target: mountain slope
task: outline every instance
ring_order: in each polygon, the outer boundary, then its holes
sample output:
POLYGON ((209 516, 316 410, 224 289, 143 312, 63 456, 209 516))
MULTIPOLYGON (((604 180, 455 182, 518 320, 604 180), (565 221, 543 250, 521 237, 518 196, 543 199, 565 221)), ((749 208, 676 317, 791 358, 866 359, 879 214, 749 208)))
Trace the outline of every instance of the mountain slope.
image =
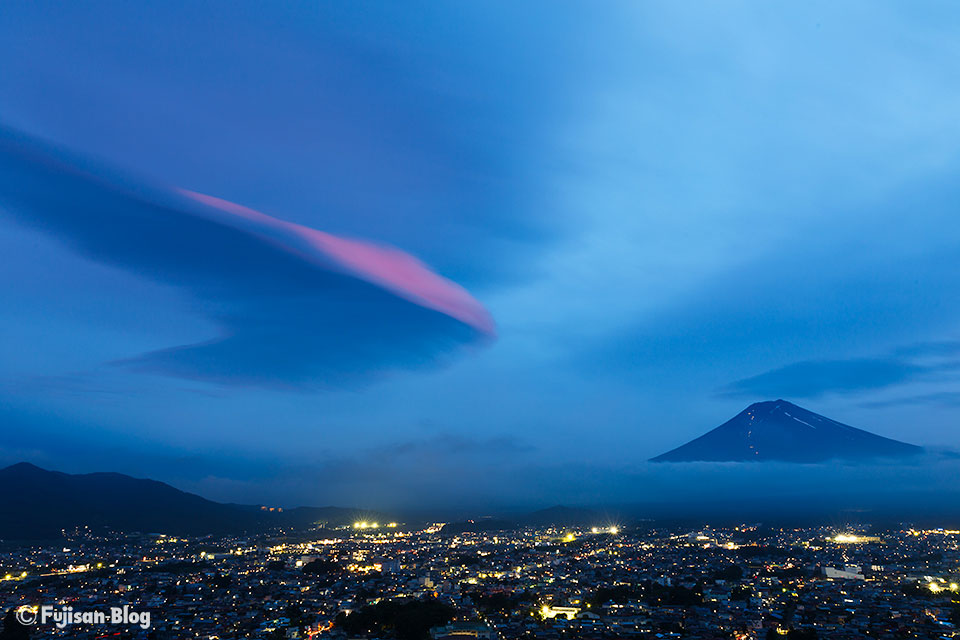
POLYGON ((156 481, 137 479, 117 473, 96 473, 75 475, 45 470, 27 463, 21 463, 0 470, 0 538, 9 539, 47 537, 59 535, 61 529, 70 529, 78 526, 107 527, 129 531, 182 533, 226 532, 254 526, 259 516, 253 509, 216 503, 156 481))
POLYGON ((831 459, 859 460, 875 458, 897 458, 915 455, 923 451, 920 447, 887 438, 840 423, 802 408, 784 400, 755 403, 724 424, 681 446, 652 459, 656 462, 714 461, 764 461, 819 462, 831 459))
POLYGON ((520 521, 524 524, 530 526, 575 526, 603 524, 610 521, 610 516, 591 509, 570 507, 561 505, 535 511, 524 516, 520 521))
POLYGON ((45 470, 28 463, 20 463, 0 470, 0 539, 34 539, 58 537, 63 531, 86 525, 94 529, 106 527, 114 530, 182 534, 238 533, 278 526, 303 526, 321 522, 333 525, 352 521, 353 510, 334 508, 300 508, 283 511, 264 511, 255 506, 217 503, 177 489, 159 481, 139 479, 117 473, 95 473, 75 475, 45 470))

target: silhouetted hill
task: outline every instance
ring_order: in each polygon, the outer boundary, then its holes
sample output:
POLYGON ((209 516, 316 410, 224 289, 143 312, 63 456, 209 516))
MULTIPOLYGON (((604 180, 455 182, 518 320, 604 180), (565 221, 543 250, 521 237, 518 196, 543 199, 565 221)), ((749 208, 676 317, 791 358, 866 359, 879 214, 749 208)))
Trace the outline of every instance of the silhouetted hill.
POLYGON ((552 507, 532 512, 523 516, 520 520, 524 525, 531 526, 591 526, 608 522, 610 518, 595 510, 559 505, 552 507))
POLYGON ((33 539, 58 537, 62 530, 85 526, 128 532, 136 531, 175 534, 217 534, 261 530, 269 527, 323 524, 334 526, 352 522, 358 511, 349 509, 304 507, 281 511, 264 511, 259 506, 217 503, 153 480, 139 479, 117 473, 95 473, 75 475, 45 470, 28 463, 20 463, 0 470, 0 539, 33 539))
POLYGON ((714 461, 761 461, 820 462, 832 459, 859 460, 878 458, 902 458, 922 453, 922 448, 887 438, 840 423, 802 408, 784 400, 755 403, 727 422, 690 442, 652 459, 656 462, 714 461))
POLYGON ((486 532, 512 530, 523 527, 558 527, 605 526, 620 520, 620 516, 591 509, 570 507, 560 505, 527 513, 516 514, 505 518, 480 518, 451 523, 444 526, 443 531, 444 535, 453 535, 471 532, 486 532))
POLYGON ((490 518, 479 518, 479 519, 448 523, 442 529, 442 535, 446 536, 470 533, 506 531, 516 529, 518 525, 517 522, 510 520, 490 518))
POLYGON ((129 531, 176 533, 218 533, 256 526, 262 518, 254 509, 216 503, 156 481, 137 479, 117 473, 96 473, 75 475, 45 470, 27 463, 21 463, 0 470, 0 511, 4 516, 0 521, 0 538, 9 539, 43 538, 60 535, 61 529, 71 529, 78 526, 103 527, 129 531))

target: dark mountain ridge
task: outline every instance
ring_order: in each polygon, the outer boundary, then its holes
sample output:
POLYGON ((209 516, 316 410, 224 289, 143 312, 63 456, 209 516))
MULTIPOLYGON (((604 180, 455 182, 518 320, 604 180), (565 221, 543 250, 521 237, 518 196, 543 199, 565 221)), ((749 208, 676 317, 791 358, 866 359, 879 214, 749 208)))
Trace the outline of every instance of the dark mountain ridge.
POLYGON ((722 425, 687 443, 652 459, 653 462, 715 461, 720 462, 773 461, 810 463, 831 460, 866 460, 878 458, 903 458, 923 453, 921 447, 877 435, 830 419, 781 399, 754 403, 722 425))
POLYGON ((105 472, 73 474, 45 470, 29 463, 19 463, 0 470, 0 539, 36 539, 58 537, 62 531, 84 526, 130 532, 182 534, 216 534, 263 530, 270 527, 310 525, 316 523, 340 524, 350 522, 358 511, 333 507, 314 508, 308 507, 279 511, 264 510, 260 506, 218 503, 177 489, 160 481, 134 478, 120 473, 105 472))

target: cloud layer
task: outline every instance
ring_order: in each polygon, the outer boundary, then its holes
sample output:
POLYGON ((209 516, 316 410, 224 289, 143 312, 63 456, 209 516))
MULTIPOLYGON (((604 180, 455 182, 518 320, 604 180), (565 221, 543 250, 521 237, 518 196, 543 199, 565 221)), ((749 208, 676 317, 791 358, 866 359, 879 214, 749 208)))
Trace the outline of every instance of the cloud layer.
MULTIPOLYGON (((960 359, 956 358, 960 345, 955 340, 912 344, 900 347, 881 357, 807 361, 797 362, 734 382, 723 390, 723 394, 735 397, 776 397, 813 398, 828 393, 856 393, 888 388, 913 382, 938 381, 960 369, 960 359)), ((911 399, 906 404, 931 401, 942 402, 944 394, 925 394, 911 399)), ((905 403, 899 400, 870 403, 874 406, 889 406, 905 403)))
POLYGON ((490 313, 463 288, 431 271, 414 257, 395 249, 341 237, 285 221, 224 200, 183 190, 158 188, 70 154, 18 132, 0 129, 0 204, 19 221, 54 236, 87 257, 187 291, 203 314, 220 326, 220 335, 210 340, 142 354, 123 361, 125 365, 176 376, 234 384, 277 386, 355 383, 386 369, 417 367, 434 362, 453 349, 492 338, 496 331, 490 313))

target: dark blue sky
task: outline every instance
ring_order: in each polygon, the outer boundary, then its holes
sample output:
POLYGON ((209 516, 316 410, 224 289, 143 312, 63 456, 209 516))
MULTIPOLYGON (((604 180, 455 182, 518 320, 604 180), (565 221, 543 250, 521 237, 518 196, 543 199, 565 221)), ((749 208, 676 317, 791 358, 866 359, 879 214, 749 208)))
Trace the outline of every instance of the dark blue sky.
POLYGON ((658 485, 643 461, 718 425, 752 401, 782 397, 849 424, 926 446, 959 447, 960 299, 960 122, 960 7, 946 1, 879 6, 874 3, 698 3, 525 3, 81 3, 8 2, 0 26, 0 464, 25 460, 68 471, 116 470, 161 479, 220 500, 370 505, 543 502, 631 498, 658 485))

